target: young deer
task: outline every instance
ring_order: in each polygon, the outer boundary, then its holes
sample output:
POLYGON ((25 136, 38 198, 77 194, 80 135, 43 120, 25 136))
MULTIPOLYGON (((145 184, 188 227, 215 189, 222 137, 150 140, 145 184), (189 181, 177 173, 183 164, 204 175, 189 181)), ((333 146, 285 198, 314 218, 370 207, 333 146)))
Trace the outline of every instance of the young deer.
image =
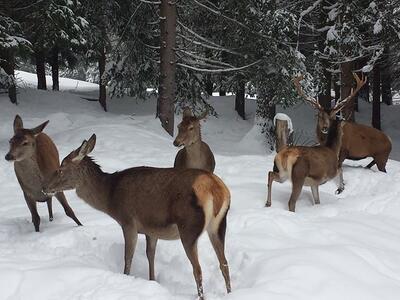
MULTIPOLYGON (((281 183, 291 178, 292 183, 292 191, 288 205, 290 211, 294 212, 295 208, 296 202, 301 192, 303 185, 310 186, 315 204, 320 204, 318 186, 339 175, 340 179, 339 187, 336 192, 340 193, 344 190, 341 165, 338 164, 338 158, 341 147, 341 137, 342 133, 339 121, 331 120, 328 127, 325 128, 327 137, 324 145, 311 147, 301 146, 287 146, 277 153, 275 157, 273 170, 268 173, 268 193, 266 206, 271 206, 271 196, 272 182, 276 181, 281 183)), ((356 90, 352 90, 351 95, 343 101, 347 101, 352 98, 365 83, 367 79, 359 81, 358 77, 356 90)), ((294 79, 296 87, 301 95, 304 95, 299 83, 302 77, 294 79)), ((307 97, 308 101, 313 101, 311 98, 307 97)))
MULTIPOLYGON (((9 140, 10 148, 4 159, 8 161, 13 161, 16 176, 22 190, 27 204, 32 216, 32 220, 36 232, 39 232, 40 218, 37 211, 36 202, 47 202, 49 216, 49 220, 53 221, 52 202, 52 197, 45 194, 42 191, 43 184, 47 177, 53 173, 59 166, 59 155, 56 147, 50 138, 42 131, 48 123, 48 121, 32 129, 27 129, 23 128, 23 120, 17 115, 14 121, 14 136, 9 140)), ((64 208, 66 215, 73 219, 78 225, 82 225, 75 215, 71 207, 69 206, 64 194, 61 192, 54 194, 64 208)))
MULTIPOLYGON (((372 162, 365 167, 370 169, 375 163, 380 171, 386 172, 385 166, 392 148, 392 145, 389 137, 381 131, 371 127, 351 122, 341 120, 338 121, 340 133, 340 150, 338 160, 340 168, 345 159, 358 160, 369 157, 373 158, 372 162)), ((336 115, 343 109, 351 103, 349 97, 339 102, 331 109, 325 109, 319 104, 317 99, 305 95, 301 89, 298 81, 295 82, 297 91, 312 107, 318 111, 318 119, 316 128, 316 132, 318 140, 322 145, 326 144, 328 134, 327 130, 336 119, 336 115)), ((358 86, 366 82, 362 80, 354 73, 353 74, 358 86)), ((343 177, 341 177, 342 184, 343 184, 343 177)))
POLYGON ((88 141, 83 141, 82 145, 64 158, 60 167, 51 178, 45 187, 45 192, 52 193, 64 190, 75 189, 78 196, 93 207, 107 214, 118 222, 122 228, 125 241, 125 262, 124 273, 129 275, 138 233, 146 234, 146 252, 149 264, 149 280, 155 280, 154 261, 157 239, 164 239, 169 240, 180 239, 191 263, 199 297, 203 300, 202 273, 198 260, 197 247, 197 241, 202 232, 206 230, 218 258, 228 294, 231 290, 229 270, 224 251, 226 224, 226 218, 230 203, 230 194, 228 189, 218 177, 206 171, 194 169, 185 169, 140 167, 132 168, 110 174, 103 172, 99 166, 87 155, 93 150, 97 137, 93 135, 88 141))
POLYGON ((172 144, 177 147, 185 146, 176 154, 174 165, 175 168, 189 168, 202 169, 207 171, 214 172, 215 166, 215 161, 213 153, 207 144, 201 140, 201 134, 200 121, 206 117, 208 112, 206 111, 201 115, 197 117, 193 116, 190 108, 185 108, 183 114, 182 122, 178 126, 178 135, 172 144))

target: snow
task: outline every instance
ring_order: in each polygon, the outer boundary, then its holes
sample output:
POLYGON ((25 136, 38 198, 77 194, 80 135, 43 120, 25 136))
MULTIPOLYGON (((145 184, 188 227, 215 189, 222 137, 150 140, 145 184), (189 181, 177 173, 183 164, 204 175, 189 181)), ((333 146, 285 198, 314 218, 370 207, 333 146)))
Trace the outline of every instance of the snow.
POLYGON ((375 34, 379 34, 382 30, 382 24, 380 19, 378 19, 374 25, 373 29, 373 33, 375 34))
POLYGON ((276 126, 276 120, 280 120, 287 121, 288 125, 289 134, 290 132, 291 134, 294 130, 293 129, 292 121, 290 117, 286 114, 282 113, 277 113, 274 118, 273 121, 274 126, 276 126))
MULTIPOLYGON (((244 121, 234 113, 234 97, 212 97, 210 101, 221 117, 208 119, 202 124, 202 136, 214 152, 216 159, 216 172, 231 190, 232 198, 226 241, 226 253, 230 267, 233 293, 226 295, 217 260, 207 237, 203 235, 199 242, 199 257, 203 272, 205 295, 209 300, 224 299, 308 299, 361 299, 365 300, 397 299, 400 294, 400 189, 400 162, 389 160, 386 173, 361 168, 370 161, 344 161, 345 192, 335 196, 335 182, 329 182, 320 188, 321 205, 312 206, 310 189, 304 189, 297 203, 296 213, 288 212, 287 207, 291 186, 290 182, 273 184, 271 208, 265 208, 267 172, 272 169, 274 153, 268 154, 254 119, 256 106, 252 99, 246 102, 248 120, 244 121)), ((11 164, 2 159, 0 167, 0 299, 186 299, 196 299, 196 290, 190 264, 179 241, 159 241, 156 255, 156 282, 148 281, 144 236, 139 236, 130 277, 123 275, 123 239, 120 227, 108 216, 88 206, 71 191, 66 193, 69 202, 84 226, 78 228, 54 200, 54 221, 49 223, 45 204, 39 204, 41 219, 41 232, 36 234, 11 164)), ((110 172, 132 166, 143 165, 166 167, 172 166, 177 149, 172 145, 173 139, 164 132, 154 115, 155 99, 137 103, 129 98, 109 100, 109 113, 104 113, 98 103, 83 100, 80 96, 66 92, 38 91, 28 87, 35 86, 34 78, 30 74, 18 72, 25 84, 19 91, 19 106, 12 105, 4 95, 0 95, 0 154, 8 152, 8 140, 12 134, 12 122, 16 113, 21 115, 27 127, 34 126, 49 118, 50 122, 45 131, 54 139, 62 158, 78 146, 93 133, 97 133, 97 143, 93 155, 104 170, 110 172)), ((392 137, 394 144, 393 157, 400 160, 399 107, 382 105, 383 127, 392 137)), ((290 116, 295 126, 312 135, 315 124, 312 109, 304 103, 283 112, 290 116)), ((60 83, 63 90, 86 93, 97 91, 97 87, 91 84, 63 79, 60 83)), ((360 103, 361 114, 357 114, 356 119, 365 123, 370 113, 370 104, 360 103)))

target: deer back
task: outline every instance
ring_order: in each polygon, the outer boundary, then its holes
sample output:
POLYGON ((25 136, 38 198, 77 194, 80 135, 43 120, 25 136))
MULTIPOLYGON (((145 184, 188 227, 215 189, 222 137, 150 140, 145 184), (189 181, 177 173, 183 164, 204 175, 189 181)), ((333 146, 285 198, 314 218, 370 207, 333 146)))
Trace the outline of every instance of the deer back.
POLYGON ((371 156, 375 156, 381 154, 387 154, 391 152, 392 146, 391 142, 388 136, 379 130, 365 125, 349 122, 342 121, 343 123, 342 150, 348 153, 348 158, 363 158, 371 156))

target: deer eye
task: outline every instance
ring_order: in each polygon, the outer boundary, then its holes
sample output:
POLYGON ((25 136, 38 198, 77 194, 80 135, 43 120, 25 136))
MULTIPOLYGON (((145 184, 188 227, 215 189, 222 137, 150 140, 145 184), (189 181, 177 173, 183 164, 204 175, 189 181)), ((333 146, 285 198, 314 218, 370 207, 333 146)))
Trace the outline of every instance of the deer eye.
POLYGON ((28 144, 28 142, 24 142, 23 141, 22 146, 27 146, 28 144))
POLYGON ((189 130, 193 130, 195 128, 193 127, 189 127, 189 130))

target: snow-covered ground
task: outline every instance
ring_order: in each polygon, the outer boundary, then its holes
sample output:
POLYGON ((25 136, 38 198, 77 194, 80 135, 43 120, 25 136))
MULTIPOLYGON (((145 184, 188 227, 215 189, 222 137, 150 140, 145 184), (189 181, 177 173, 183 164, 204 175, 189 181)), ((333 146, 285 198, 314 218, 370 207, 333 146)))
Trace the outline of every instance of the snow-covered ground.
MULTIPOLYGON (((217 260, 207 237, 203 235, 199 243, 199 256, 203 271, 204 286, 207 299, 308 299, 340 300, 396 299, 400 297, 400 171, 400 163, 394 160, 388 161, 387 174, 362 168, 369 160, 354 162, 346 161, 344 169, 346 189, 340 196, 335 195, 335 182, 329 182, 321 187, 321 204, 313 207, 310 189, 304 189, 298 201, 295 213, 287 212, 287 205, 291 187, 290 182, 273 185, 272 208, 264 208, 267 172, 272 168, 273 154, 266 154, 262 137, 254 124, 254 101, 247 104, 249 120, 245 122, 235 115, 232 97, 213 97, 211 100, 220 117, 207 120, 203 126, 203 138, 214 151, 216 158, 216 172, 226 183, 231 190, 232 198, 226 242, 226 252, 230 267, 233 292, 226 296, 217 260)), ((140 237, 135 253, 131 276, 123 276, 123 239, 120 227, 109 217, 88 206, 72 192, 66 192, 69 202, 84 225, 78 228, 54 200, 55 220, 49 223, 46 204, 38 204, 42 222, 40 234, 34 232, 29 213, 13 171, 12 165, 1 158, 0 166, 0 299, 196 299, 195 285, 190 264, 179 241, 159 241, 156 255, 156 282, 148 281, 144 238, 140 237)), ((162 130, 158 120, 154 119, 155 99, 137 103, 129 99, 116 99, 109 102, 110 112, 104 113, 96 102, 90 102, 68 92, 39 91, 22 87, 19 94, 19 106, 11 105, 5 95, 0 95, 0 154, 4 155, 8 150, 8 140, 12 134, 12 122, 16 113, 21 115, 27 128, 49 119, 50 123, 45 130, 53 139, 63 157, 93 133, 97 133, 97 143, 93 155, 104 170, 111 172, 132 166, 143 165, 171 167, 177 150, 172 144, 173 139, 162 130)), ((285 112, 292 118, 295 131, 304 128, 305 134, 311 135, 315 121, 311 110, 303 104, 285 112)), ((395 145, 393 156, 399 159, 400 122, 397 118, 399 106, 390 110, 383 106, 384 127, 391 135, 395 145)), ((68 89, 74 84, 61 80, 61 89, 68 89)), ((35 85, 24 74, 25 86, 35 85)), ((362 112, 368 112, 368 105, 362 105, 362 112)), ((366 114, 361 114, 357 119, 366 120, 366 114)))

